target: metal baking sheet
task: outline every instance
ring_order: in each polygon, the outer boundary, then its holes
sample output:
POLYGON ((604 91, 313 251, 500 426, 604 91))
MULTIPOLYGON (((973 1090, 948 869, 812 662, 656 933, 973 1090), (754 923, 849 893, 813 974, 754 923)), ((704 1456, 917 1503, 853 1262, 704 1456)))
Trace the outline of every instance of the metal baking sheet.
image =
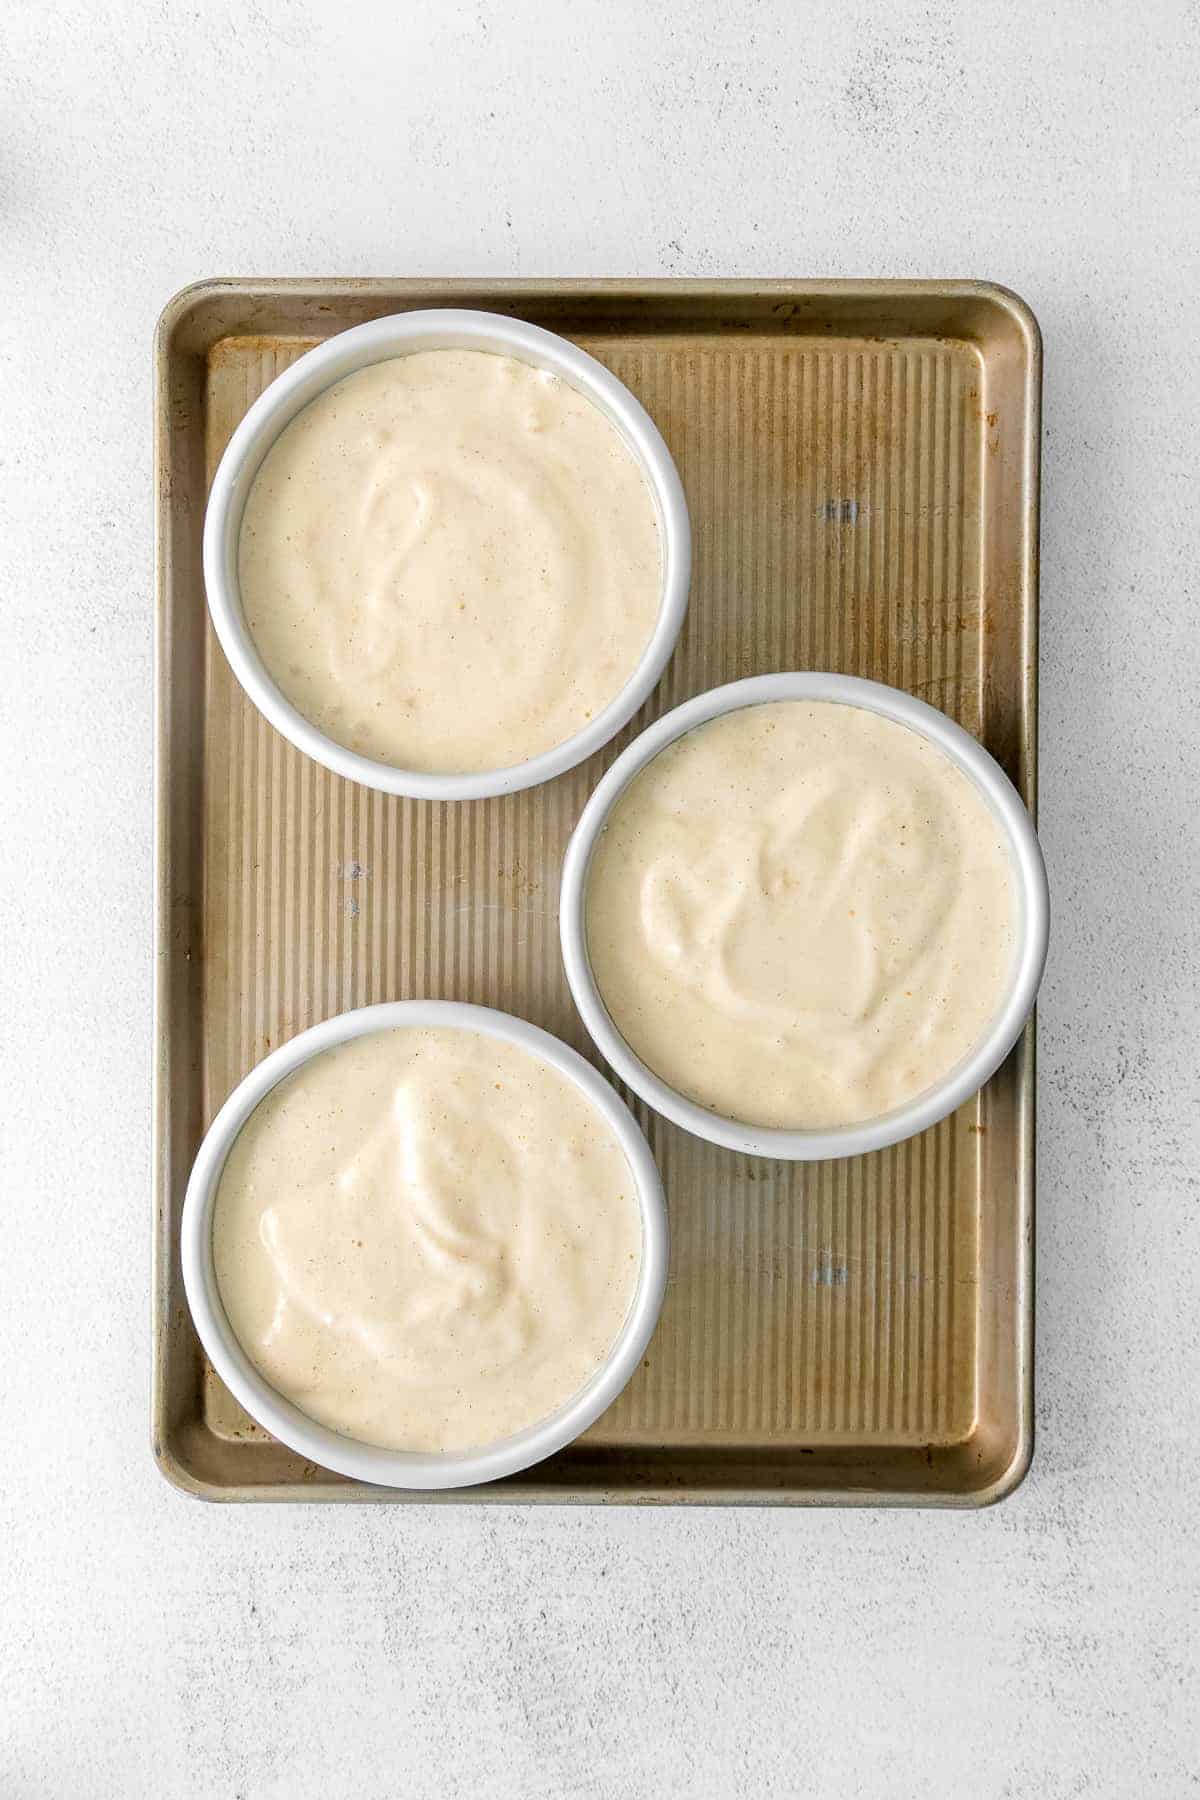
MULTIPOLYGON (((1006 290, 978 283, 337 280, 208 282, 185 291, 166 308, 157 338, 158 770, 153 1444, 163 1473, 188 1492, 223 1500, 399 1500, 411 1497, 330 1476, 274 1442, 245 1415, 208 1369, 187 1314, 179 1269, 178 1224, 189 1166, 206 1124, 233 1086, 274 1045, 341 1008, 418 995, 463 999, 521 1013, 589 1054, 561 969, 554 912, 561 850, 601 771, 651 718, 701 689, 754 672, 819 667, 874 677, 922 695, 978 735, 1034 804, 1040 343, 1030 311, 1006 290), (344 783, 282 741, 241 695, 208 628, 201 574, 201 529, 208 480, 236 422, 269 381, 316 340, 385 312, 444 304, 507 311, 568 335, 612 368, 648 406, 676 456, 692 510, 696 561, 688 623, 661 685, 643 711, 606 751, 547 786, 498 800, 444 806, 391 798, 344 783)), ((611 1410, 576 1444, 530 1472, 447 1501, 983 1504, 1012 1491, 1032 1449, 1033 1029, 975 1102, 909 1144, 848 1162, 790 1166, 736 1155, 694 1139, 636 1105, 666 1181, 674 1246, 667 1302, 643 1367, 611 1410)))

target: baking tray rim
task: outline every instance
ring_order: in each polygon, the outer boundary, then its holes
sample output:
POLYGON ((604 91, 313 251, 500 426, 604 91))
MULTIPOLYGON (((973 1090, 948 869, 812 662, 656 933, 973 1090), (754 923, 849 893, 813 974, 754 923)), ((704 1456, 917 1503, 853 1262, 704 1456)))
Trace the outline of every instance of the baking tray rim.
POLYGON ((194 1473, 168 1441, 165 1369, 169 1323, 169 1172, 167 1168, 167 1074, 170 1028, 166 978, 171 950, 171 900, 169 885, 170 646, 165 628, 170 580, 170 518, 173 496, 165 479, 172 427, 166 403, 176 334, 198 307, 225 296, 360 298, 403 305, 407 295, 439 293, 450 303, 463 293, 485 294, 499 306, 538 296, 662 300, 674 298, 901 301, 907 297, 987 302, 1007 314, 1023 341, 1025 369, 1021 451, 1023 496, 1019 582, 1023 596, 1022 643, 1028 704, 1023 798, 1037 822, 1038 620, 1042 334, 1036 315, 1023 297, 1003 284, 975 279, 899 278, 757 279, 432 276, 210 277, 187 283, 166 302, 154 326, 152 399, 155 569, 153 842, 152 1113, 153 1172, 151 1450, 157 1467, 173 1489, 212 1504, 325 1502, 356 1503, 756 1506, 864 1506, 972 1510, 993 1506, 1016 1491, 1030 1470, 1035 1448, 1033 1391, 1036 1012, 1013 1053, 1021 1062, 1015 1109, 1018 1176, 1014 1218, 1020 1241, 1014 1308, 1018 1326, 1015 1369, 1016 1433, 1009 1463, 986 1486, 969 1490, 879 1489, 831 1485, 800 1488, 628 1486, 566 1491, 518 1478, 486 1489, 424 1493, 328 1482, 228 1485, 194 1473))

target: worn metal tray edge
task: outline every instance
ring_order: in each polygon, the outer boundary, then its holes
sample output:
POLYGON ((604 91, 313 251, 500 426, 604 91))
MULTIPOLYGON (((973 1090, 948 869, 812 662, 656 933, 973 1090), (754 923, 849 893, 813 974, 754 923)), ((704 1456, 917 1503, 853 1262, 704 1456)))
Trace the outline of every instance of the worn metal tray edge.
POLYGON ((1017 1200, 1023 1250, 1017 1273, 1019 1417, 1012 1455, 1005 1469, 983 1488, 954 1491, 856 1489, 844 1486, 762 1489, 739 1488, 610 1487, 571 1492, 521 1477, 475 1490, 417 1493, 321 1479, 285 1488, 270 1484, 229 1487, 196 1474, 167 1441, 165 1370, 170 1243, 168 1173, 165 1163, 169 1030, 166 993, 171 924, 167 841, 170 744, 167 714, 167 608, 170 571, 170 496, 163 479, 168 447, 168 363, 173 335, 192 308, 221 293, 360 295, 373 300, 437 286, 449 300, 484 286, 500 302, 547 291, 634 297, 774 296, 813 302, 823 297, 898 298, 906 293, 987 299, 1011 315, 1026 345, 1026 428, 1023 455, 1024 510, 1020 582, 1032 599, 1024 613, 1024 645, 1029 698, 1021 760, 1023 798, 1037 821, 1038 653, 1042 335, 1035 313, 1021 296, 1002 284, 975 280, 902 279, 700 280, 604 278, 599 279, 430 277, 204 278, 182 288, 164 305, 154 332, 153 471, 155 498, 155 720, 153 884, 155 899, 152 1090, 153 1174, 151 1451, 162 1477, 180 1493, 212 1504, 324 1502, 349 1503, 756 1506, 820 1506, 983 1510, 1013 1495, 1028 1475, 1034 1455, 1034 1293, 1036 1014, 1030 1021, 1015 1054, 1019 1058, 1018 1111, 1020 1190, 1017 1200))

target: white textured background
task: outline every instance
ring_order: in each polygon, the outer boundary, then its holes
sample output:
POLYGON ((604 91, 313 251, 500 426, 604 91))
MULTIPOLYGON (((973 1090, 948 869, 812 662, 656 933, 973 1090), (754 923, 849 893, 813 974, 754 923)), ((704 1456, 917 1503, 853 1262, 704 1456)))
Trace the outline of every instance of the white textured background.
POLYGON ((731 1796, 1026 1797, 1187 1795, 1200 1787, 1197 1032, 1198 298, 1200 291, 1200 12, 1195 2, 832 0, 511 0, 501 3, 8 0, 0 33, 0 754, 0 1796, 325 1797, 731 1796), (1041 1015, 1037 1458, 1019 1494, 985 1515, 725 1511, 202 1508, 163 1485, 148 1454, 151 735, 150 344, 155 314, 175 289, 199 275, 295 273, 958 275, 1006 281, 1033 303, 1046 335, 1042 817, 1058 925, 1041 1015))

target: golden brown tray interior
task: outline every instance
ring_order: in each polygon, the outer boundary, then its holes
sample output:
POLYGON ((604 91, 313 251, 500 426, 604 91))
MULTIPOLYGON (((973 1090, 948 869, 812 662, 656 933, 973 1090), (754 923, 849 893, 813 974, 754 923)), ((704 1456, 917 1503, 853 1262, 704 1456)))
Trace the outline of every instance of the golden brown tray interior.
MULTIPOLYGON (((984 288, 515 284, 212 284, 175 303, 160 338, 161 893, 155 1441, 164 1469, 183 1485, 222 1498, 389 1498, 306 1465, 255 1427, 208 1370, 188 1320, 178 1270, 178 1214, 199 1134, 234 1084, 273 1046, 342 1008, 417 995, 470 1000, 523 1014, 593 1056, 566 990, 557 944, 556 888, 564 842, 600 772, 647 721, 696 691, 752 672, 821 667, 875 677, 924 696, 977 734, 1032 799, 1037 337, 1018 303, 984 288), (235 684, 207 625, 199 565, 205 486, 234 425, 268 381, 320 336, 396 308, 447 303, 506 310, 568 334, 613 369, 649 407, 678 462, 693 515, 696 559, 690 610, 680 645, 653 700, 605 752, 548 786, 501 800, 454 805, 409 802, 354 788, 305 759, 266 725, 235 684)), ((984 1501, 1014 1485, 1028 1459, 1032 1063, 1024 1042, 978 1100, 910 1144, 854 1161, 812 1166, 761 1162, 699 1142, 636 1105, 666 1182, 673 1238, 668 1301, 642 1370, 584 1440, 528 1474, 457 1498, 984 1501)))

